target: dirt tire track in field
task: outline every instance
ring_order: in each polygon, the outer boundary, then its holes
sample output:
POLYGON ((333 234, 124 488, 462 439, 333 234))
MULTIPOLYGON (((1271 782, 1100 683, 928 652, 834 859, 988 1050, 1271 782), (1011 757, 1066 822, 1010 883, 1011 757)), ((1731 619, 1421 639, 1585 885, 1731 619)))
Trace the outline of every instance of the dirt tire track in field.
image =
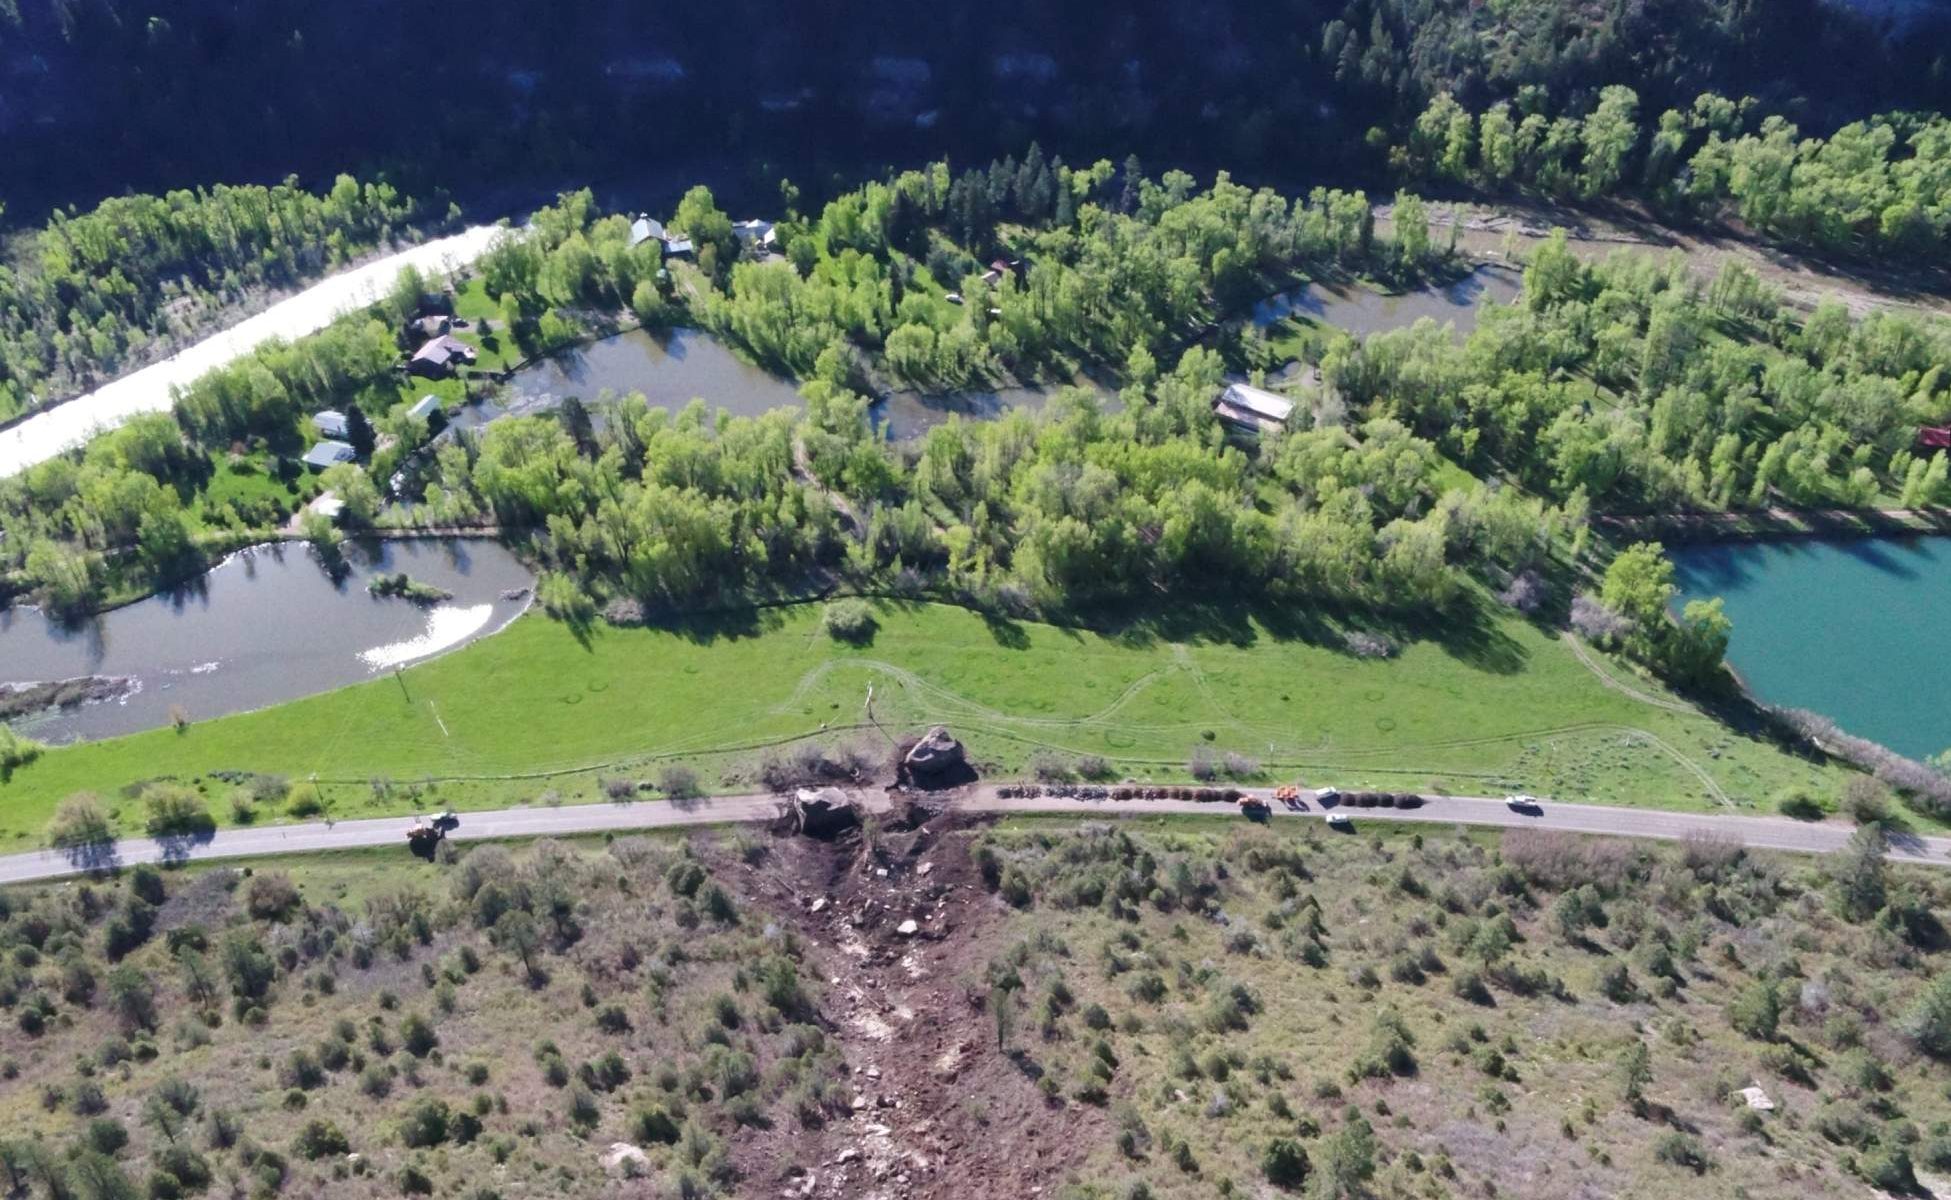
POLYGON ((1598 661, 1594 659, 1576 634, 1567 631, 1560 634, 1561 641, 1569 647, 1574 655, 1605 687, 1646 705, 1687 716, 1701 716, 1697 710, 1680 702, 1667 700, 1647 692, 1643 692, 1611 676, 1598 661))

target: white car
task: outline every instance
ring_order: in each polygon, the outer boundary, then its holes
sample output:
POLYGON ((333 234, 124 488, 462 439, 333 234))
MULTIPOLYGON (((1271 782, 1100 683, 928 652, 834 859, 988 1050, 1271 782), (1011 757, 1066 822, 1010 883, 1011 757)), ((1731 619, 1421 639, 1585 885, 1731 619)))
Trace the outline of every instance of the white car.
POLYGON ((1512 811, 1527 815, 1540 815, 1542 811, 1542 804, 1536 797, 1523 794, 1506 796, 1506 804, 1512 811))
POLYGON ((1343 829, 1352 827, 1351 818, 1345 813, 1336 811, 1327 814, 1326 819, 1329 825, 1336 828, 1343 829))
POLYGON ((1338 800, 1341 794, 1337 788, 1329 786, 1316 789, 1315 794, 1317 802, 1324 804, 1332 803, 1338 800))

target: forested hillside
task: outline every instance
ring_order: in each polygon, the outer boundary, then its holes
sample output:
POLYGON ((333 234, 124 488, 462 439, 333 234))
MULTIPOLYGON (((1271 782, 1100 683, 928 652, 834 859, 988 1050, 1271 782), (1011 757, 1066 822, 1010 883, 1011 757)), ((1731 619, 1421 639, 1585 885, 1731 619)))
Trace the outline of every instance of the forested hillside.
POLYGON ((1526 88, 1515 105, 1502 101, 1476 114, 1443 92, 1416 119, 1403 143, 1391 149, 1391 163, 1400 178, 1442 186, 1531 191, 1556 199, 1642 198, 1656 213, 1680 221, 1737 217, 1754 231, 1780 241, 1830 254, 1879 255, 1895 261, 1942 261, 1951 248, 1951 121, 1934 113, 1890 113, 1847 124, 1826 137, 1802 137, 1797 125, 1746 97, 1738 101, 1708 92, 1658 115, 1642 113, 1635 89, 1612 84, 1583 117, 1552 110, 1544 92, 1526 88))
POLYGON ((387 168, 420 191, 429 180, 466 195, 545 195, 572 178, 657 175, 674 157, 711 164, 744 181, 746 168, 782 164, 798 179, 948 154, 977 162, 1037 139, 1074 157, 1135 150, 1148 159, 1293 185, 1380 167, 1363 134, 1372 126, 1401 131, 1434 94, 1449 91, 1474 110, 1538 86, 1558 110, 1588 112, 1605 84, 1633 85, 1650 111, 1686 105, 1701 91, 1752 96, 1817 133, 1881 109, 1943 105, 1947 87, 1942 24, 1916 20, 1891 37, 1827 0, 1661 0, 1655 1, 1289 0, 1285 3, 913 5, 875 0, 813 6, 762 2, 657 9, 613 2, 553 6, 541 22, 530 4, 485 0, 456 13, 406 13, 376 0, 341 5, 205 0, 19 0, 0 6, 0 141, 10 167, 4 188, 18 215, 125 191, 299 176, 318 182, 341 170, 387 168))

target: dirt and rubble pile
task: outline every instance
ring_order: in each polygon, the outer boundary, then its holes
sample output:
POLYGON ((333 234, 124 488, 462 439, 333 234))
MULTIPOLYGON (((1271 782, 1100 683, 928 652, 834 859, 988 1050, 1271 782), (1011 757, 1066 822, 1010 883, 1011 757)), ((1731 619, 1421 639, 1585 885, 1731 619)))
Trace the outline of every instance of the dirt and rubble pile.
POLYGON ((1007 909, 986 888, 969 852, 975 825, 948 803, 923 804, 898 795, 891 811, 833 840, 778 840, 766 865, 753 871, 776 902, 772 918, 793 932, 826 985, 819 1020, 847 1061, 852 1089, 844 1114, 815 1129, 792 1132, 790 1147, 771 1147, 770 1195, 856 1200, 961 1200, 972 1192, 1017 1196, 1053 1193, 1111 1132, 1103 1113, 1087 1106, 1052 1104, 1013 1058, 997 1050, 981 987, 972 986, 1012 936, 1007 909))

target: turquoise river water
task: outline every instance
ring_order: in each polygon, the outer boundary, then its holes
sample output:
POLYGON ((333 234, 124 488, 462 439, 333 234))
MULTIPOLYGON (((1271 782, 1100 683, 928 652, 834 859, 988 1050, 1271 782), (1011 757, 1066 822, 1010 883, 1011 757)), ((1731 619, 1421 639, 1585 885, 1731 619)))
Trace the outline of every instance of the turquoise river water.
POLYGON ((1772 704, 1809 709, 1833 718, 1845 729, 1913 757, 1928 757, 1951 747, 1951 537, 1910 537, 1827 541, 1792 541, 1681 546, 1670 551, 1684 600, 1720 595, 1734 626, 1727 658, 1757 697, 1772 704))

